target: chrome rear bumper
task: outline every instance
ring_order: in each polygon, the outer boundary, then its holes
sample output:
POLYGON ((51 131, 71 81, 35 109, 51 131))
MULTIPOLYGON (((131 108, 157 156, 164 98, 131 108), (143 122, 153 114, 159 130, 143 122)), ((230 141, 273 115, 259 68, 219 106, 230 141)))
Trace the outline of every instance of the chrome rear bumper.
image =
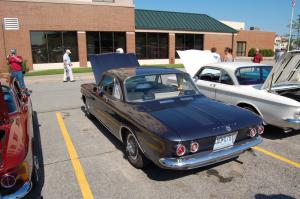
POLYGON ((185 170, 206 166, 212 164, 230 159, 236 157, 242 153, 246 150, 261 143, 263 139, 259 136, 246 141, 240 143, 230 148, 225 149, 217 151, 203 152, 179 158, 163 158, 159 159, 160 166, 167 169, 178 170, 185 170))
POLYGON ((0 194, 0 199, 16 199, 21 198, 28 194, 30 191, 32 186, 30 182, 25 182, 27 183, 23 183, 25 184, 15 192, 9 195, 1 196, 0 194))

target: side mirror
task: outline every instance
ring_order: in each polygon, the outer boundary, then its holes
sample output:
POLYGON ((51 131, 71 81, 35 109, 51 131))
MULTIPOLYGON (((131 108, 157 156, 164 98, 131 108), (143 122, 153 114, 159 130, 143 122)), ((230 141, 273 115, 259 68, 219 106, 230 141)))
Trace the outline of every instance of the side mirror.
POLYGON ((200 79, 198 77, 198 76, 194 76, 193 79, 194 83, 195 82, 200 79))

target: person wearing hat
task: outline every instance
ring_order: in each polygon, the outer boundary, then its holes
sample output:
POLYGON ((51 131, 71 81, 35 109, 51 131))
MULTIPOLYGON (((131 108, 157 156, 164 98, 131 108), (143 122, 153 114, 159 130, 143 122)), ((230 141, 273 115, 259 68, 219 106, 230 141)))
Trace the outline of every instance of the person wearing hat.
POLYGON ((71 82, 74 82, 73 74, 71 66, 72 66, 72 63, 69 54, 70 56, 71 52, 69 49, 66 49, 65 54, 63 56, 64 71, 64 75, 63 82, 67 82, 68 81, 68 77, 71 82))
POLYGON ((21 56, 17 56, 17 52, 15 48, 12 48, 10 51, 10 55, 7 56, 7 61, 10 66, 11 76, 17 79, 19 83, 19 85, 21 89, 25 89, 26 88, 25 86, 23 70, 22 66, 23 58, 21 56))

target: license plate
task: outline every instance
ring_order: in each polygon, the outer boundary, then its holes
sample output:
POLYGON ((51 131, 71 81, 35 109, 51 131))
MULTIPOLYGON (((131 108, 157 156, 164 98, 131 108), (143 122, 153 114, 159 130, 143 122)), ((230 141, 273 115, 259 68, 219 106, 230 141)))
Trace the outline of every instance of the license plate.
POLYGON ((233 133, 232 133, 220 136, 216 136, 218 137, 216 138, 213 150, 217 150, 233 146, 234 143, 237 135, 239 133, 235 132, 233 133))

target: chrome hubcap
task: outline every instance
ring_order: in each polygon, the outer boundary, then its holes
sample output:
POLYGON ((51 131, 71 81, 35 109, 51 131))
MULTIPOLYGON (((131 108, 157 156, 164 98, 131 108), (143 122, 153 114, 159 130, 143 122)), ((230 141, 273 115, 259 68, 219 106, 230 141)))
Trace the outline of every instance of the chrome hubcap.
POLYGON ((87 103, 85 103, 85 110, 88 115, 89 113, 89 108, 87 103))
POLYGON ((127 139, 127 143, 126 150, 131 158, 131 159, 135 160, 137 159, 138 151, 138 147, 135 139, 131 133, 130 135, 128 135, 127 139))

